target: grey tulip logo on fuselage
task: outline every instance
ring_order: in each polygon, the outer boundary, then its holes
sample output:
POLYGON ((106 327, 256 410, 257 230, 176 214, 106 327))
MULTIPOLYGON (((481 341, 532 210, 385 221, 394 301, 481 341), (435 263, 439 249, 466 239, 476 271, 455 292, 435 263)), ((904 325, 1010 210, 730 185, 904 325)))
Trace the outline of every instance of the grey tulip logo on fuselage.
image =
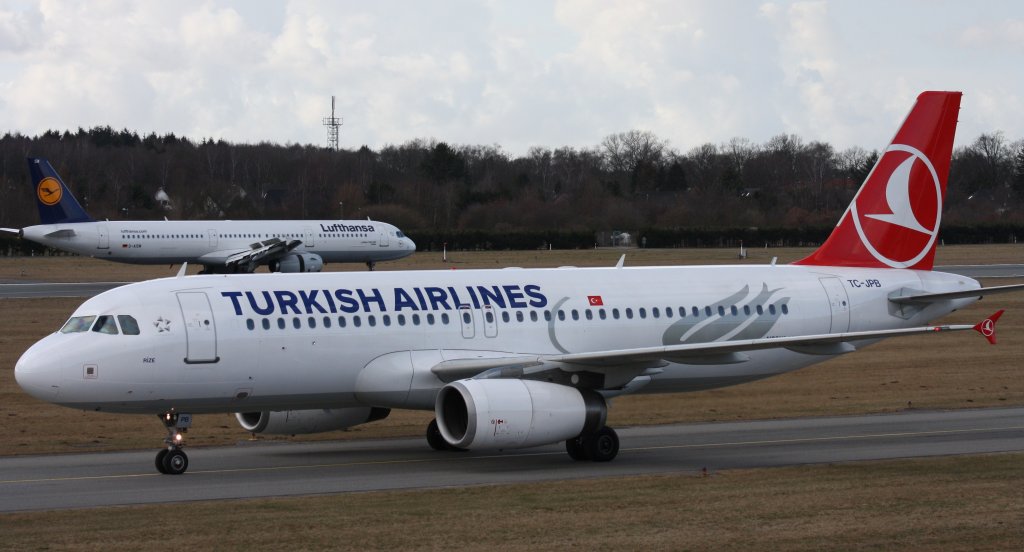
POLYGON ((703 343, 724 340, 729 341, 764 338, 774 326, 781 315, 781 306, 788 304, 790 297, 782 297, 769 304, 773 296, 783 288, 769 290, 766 284, 762 284, 762 291, 744 303, 750 292, 750 285, 745 286, 738 292, 700 310, 698 316, 686 316, 673 324, 663 333, 662 341, 663 345, 674 345, 690 343, 703 343))

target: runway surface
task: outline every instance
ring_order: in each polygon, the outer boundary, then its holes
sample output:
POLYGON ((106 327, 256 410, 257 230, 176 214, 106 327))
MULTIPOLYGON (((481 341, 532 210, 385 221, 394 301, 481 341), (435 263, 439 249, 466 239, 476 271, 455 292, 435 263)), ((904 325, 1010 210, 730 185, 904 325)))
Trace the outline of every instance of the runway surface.
MULTIPOLYGON (((914 411, 885 415, 653 426, 620 429, 621 449, 618 458, 610 463, 574 462, 567 457, 562 444, 504 453, 431 451, 423 439, 318 442, 309 444, 244 442, 235 446, 187 449, 191 468, 182 476, 160 476, 153 467, 156 448, 143 452, 100 453, 0 458, 0 512, 225 499, 345 493, 350 492, 532 482, 631 475, 697 472, 703 468, 715 470, 933 456, 1024 451, 1024 407, 949 411, 914 411)), ((154 427, 154 444, 162 437, 154 427)))

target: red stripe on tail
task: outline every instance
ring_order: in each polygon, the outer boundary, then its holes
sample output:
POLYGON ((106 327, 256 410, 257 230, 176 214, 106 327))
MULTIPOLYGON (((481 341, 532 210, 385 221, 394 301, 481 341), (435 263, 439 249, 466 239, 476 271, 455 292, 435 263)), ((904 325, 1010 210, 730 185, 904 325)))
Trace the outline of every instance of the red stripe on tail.
POLYGON ((919 97, 890 144, 871 171, 837 226, 823 245, 811 255, 795 263, 801 265, 908 268, 931 271, 938 234, 961 96, 961 92, 924 92, 919 97))

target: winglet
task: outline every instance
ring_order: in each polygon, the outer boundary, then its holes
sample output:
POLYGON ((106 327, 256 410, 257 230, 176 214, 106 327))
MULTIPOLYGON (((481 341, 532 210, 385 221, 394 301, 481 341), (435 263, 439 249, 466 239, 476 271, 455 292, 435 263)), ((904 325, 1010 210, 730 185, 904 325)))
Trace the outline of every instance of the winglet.
POLYGON ((186 275, 187 269, 187 262, 183 262, 176 276, 176 278, 182 278, 186 275))
POLYGON ((1000 310, 978 323, 973 328, 986 338, 990 344, 996 344, 995 327, 998 320, 1005 310, 1000 308, 1000 310))
POLYGON ((623 268, 625 259, 625 254, 622 254, 617 262, 615 266, 615 268, 623 268))

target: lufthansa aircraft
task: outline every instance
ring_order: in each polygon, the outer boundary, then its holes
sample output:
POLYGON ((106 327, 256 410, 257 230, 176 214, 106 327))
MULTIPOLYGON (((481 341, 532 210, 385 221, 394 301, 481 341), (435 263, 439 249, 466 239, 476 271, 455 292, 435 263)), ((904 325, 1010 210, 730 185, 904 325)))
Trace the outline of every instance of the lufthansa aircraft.
POLYGON ((434 410, 436 417, 427 429, 427 441, 434 449, 511 449, 563 442, 574 460, 609 461, 619 452, 619 437, 605 423, 609 399, 623 394, 691 391, 733 385, 783 373, 849 353, 888 337, 975 329, 994 342, 994 325, 1001 311, 975 325, 929 325, 931 321, 993 293, 1019 290, 1023 285, 983 289, 973 278, 931 271, 961 94, 953 92, 923 92, 828 240, 810 256, 791 265, 571 268, 232 276, 218 275, 169 278, 132 284, 103 293, 83 303, 60 330, 35 343, 19 360, 14 371, 20 387, 37 398, 72 408, 159 416, 167 430, 166 446, 155 458, 158 471, 178 475, 189 466, 181 437, 195 413, 234 412, 244 430, 273 434, 298 434, 335 430, 382 418, 394 408, 434 410))
POLYGON ((0 232, 12 234, 50 247, 107 260, 136 264, 173 264, 185 262, 202 265, 205 273, 253 272, 258 265, 267 265, 272 272, 319 272, 325 262, 362 262, 373 268, 376 262, 403 258, 415 252, 415 244, 398 229, 390 224, 368 220, 132 221, 94 221, 84 210, 46 159, 29 158, 28 162, 42 224, 21 229, 0 228, 0 232))

